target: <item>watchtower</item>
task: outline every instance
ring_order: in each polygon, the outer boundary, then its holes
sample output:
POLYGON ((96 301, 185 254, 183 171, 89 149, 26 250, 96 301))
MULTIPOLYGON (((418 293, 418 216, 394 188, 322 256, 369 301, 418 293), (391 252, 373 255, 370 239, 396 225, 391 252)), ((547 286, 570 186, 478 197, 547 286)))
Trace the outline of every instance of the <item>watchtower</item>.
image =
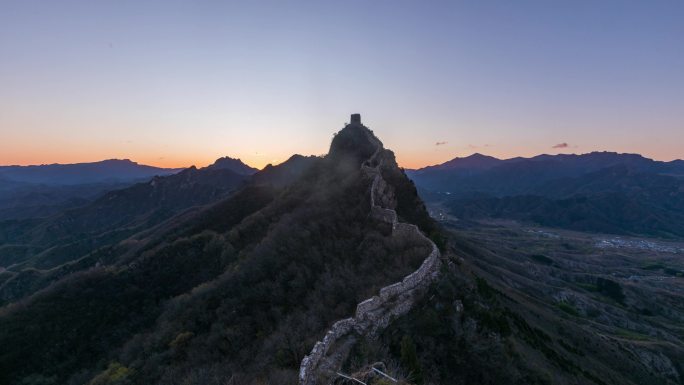
POLYGON ((357 113, 353 114, 351 114, 351 119, 350 124, 354 125, 355 124, 361 125, 361 115, 357 113))

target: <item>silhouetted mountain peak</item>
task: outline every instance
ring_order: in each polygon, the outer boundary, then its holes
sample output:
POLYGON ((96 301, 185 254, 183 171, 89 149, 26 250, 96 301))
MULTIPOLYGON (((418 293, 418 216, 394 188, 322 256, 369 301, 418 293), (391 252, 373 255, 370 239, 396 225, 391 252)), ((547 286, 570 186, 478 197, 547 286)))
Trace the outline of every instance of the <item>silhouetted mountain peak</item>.
POLYGON ((474 153, 469 156, 461 158, 456 158, 460 163, 481 164, 491 165, 492 164, 497 164, 502 161, 497 158, 479 153, 474 153))
POLYGON ((238 158, 232 158, 227 156, 218 159, 211 165, 206 168, 213 169, 227 169, 241 175, 251 175, 259 171, 258 169, 251 167, 247 165, 238 158))
POLYGON ((497 158, 479 153, 476 152, 466 157, 461 158, 464 159, 495 159, 499 160, 497 158))
POLYGON ((306 156, 298 154, 294 154, 289 158, 285 161, 281 163, 275 165, 270 163, 263 168, 260 172, 273 168, 284 167, 291 167, 291 165, 302 163, 307 161, 311 159, 318 159, 318 157, 313 155, 311 156, 306 156))
POLYGON ((504 162, 504 161, 497 158, 479 153, 475 153, 466 157, 457 157, 451 160, 441 164, 433 166, 430 166, 417 170, 418 172, 432 170, 470 169, 471 170, 484 170, 492 168, 504 162))
POLYGON ((106 159, 101 161, 93 162, 94 164, 107 165, 138 165, 138 163, 126 158, 127 159, 123 159, 113 158, 111 159, 106 159))
POLYGON ((276 186, 283 186, 291 183, 312 167, 320 158, 316 156, 306 156, 295 154, 284 162, 277 165, 269 164, 251 177, 254 184, 266 184, 276 186))
POLYGON ((383 148, 382 142, 374 135, 372 131, 362 124, 360 114, 351 114, 351 122, 335 135, 332 141, 328 155, 329 158, 339 160, 342 158, 348 158, 360 161, 367 159, 377 151, 383 148))
POLYGON ((671 173, 675 175, 684 175, 684 160, 680 160, 678 159, 667 163, 667 172, 671 173))

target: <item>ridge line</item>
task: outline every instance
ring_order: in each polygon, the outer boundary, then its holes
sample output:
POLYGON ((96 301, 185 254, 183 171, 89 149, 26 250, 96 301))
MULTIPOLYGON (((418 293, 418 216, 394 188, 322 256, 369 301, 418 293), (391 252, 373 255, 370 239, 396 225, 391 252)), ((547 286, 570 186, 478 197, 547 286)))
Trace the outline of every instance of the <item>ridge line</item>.
POLYGON ((376 204, 375 195, 385 182, 381 173, 383 159, 378 159, 383 150, 381 142, 372 156, 360 166, 365 174, 373 177, 370 190, 371 214, 377 219, 392 225, 392 236, 415 237, 428 243, 432 249, 419 268, 406 276, 400 281, 381 288, 378 294, 361 302, 357 306, 354 316, 335 322, 327 332, 322 340, 317 342, 309 354, 304 357, 300 365, 299 385, 316 385, 320 371, 333 372, 346 358, 355 340, 352 334, 367 335, 372 338, 381 330, 387 327, 393 318, 405 314, 412 309, 419 290, 428 286, 438 275, 441 264, 441 255, 436 245, 420 231, 416 225, 398 222, 396 211, 376 204), (331 347, 346 337, 350 337, 336 351, 329 355, 331 347))

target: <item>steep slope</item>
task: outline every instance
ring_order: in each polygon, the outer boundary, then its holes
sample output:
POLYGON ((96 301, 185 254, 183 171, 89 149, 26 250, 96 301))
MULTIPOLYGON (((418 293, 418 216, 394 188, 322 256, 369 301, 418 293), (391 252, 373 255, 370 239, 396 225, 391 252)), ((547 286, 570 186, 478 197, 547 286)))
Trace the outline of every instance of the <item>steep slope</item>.
POLYGON ((301 360, 335 321, 352 315, 358 303, 418 269, 435 246, 421 236, 397 236, 402 228, 415 235, 418 229, 400 222, 420 223, 422 231, 436 235, 436 229, 424 209, 412 184, 395 164, 392 152, 382 149, 381 144, 363 125, 351 124, 336 135, 326 158, 311 158, 312 165, 290 185, 254 180, 226 199, 207 208, 176 216, 115 246, 102 249, 88 258, 100 261, 98 267, 65 276, 56 283, 29 298, 0 310, 0 345, 13 348, 0 356, 0 384, 40 379, 46 383, 98 383, 118 372, 124 383, 195 384, 221 384, 229 380, 242 384, 271 383, 296 383, 301 360), (372 174, 366 169, 378 167, 375 161, 382 158, 384 163, 372 174), (394 211, 398 222, 386 220, 394 211), (38 327, 48 322, 52 326, 47 330, 38 327))
MULTIPOLYGON (((385 152, 381 143, 377 140, 375 152, 362 164, 362 171, 372 182, 370 190, 370 206, 371 214, 374 218, 391 226, 391 236, 403 240, 410 239, 417 243, 427 244, 429 252, 419 268, 399 281, 381 289, 377 295, 363 301, 356 306, 354 316, 335 322, 322 340, 316 343, 310 354, 303 358, 300 368, 299 385, 314 385, 318 383, 328 383, 335 378, 340 368, 360 338, 373 338, 385 329, 394 318, 408 313, 427 288, 437 276, 441 261, 441 255, 435 243, 425 236, 416 225, 400 223, 397 218, 393 196, 394 192, 383 177, 383 172, 392 172, 396 167, 394 157, 385 152), (387 163, 389 170, 385 169, 387 163)), ((355 146, 359 140, 347 138, 335 139, 351 143, 355 146)), ((354 135, 369 135, 369 143, 374 142, 370 132, 362 131, 354 135)))

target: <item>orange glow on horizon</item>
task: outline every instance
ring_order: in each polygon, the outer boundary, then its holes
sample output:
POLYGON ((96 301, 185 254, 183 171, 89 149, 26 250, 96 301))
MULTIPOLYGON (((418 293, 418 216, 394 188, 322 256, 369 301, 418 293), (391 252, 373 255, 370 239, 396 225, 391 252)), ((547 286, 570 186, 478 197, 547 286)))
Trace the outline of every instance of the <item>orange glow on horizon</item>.
MULTIPOLYGON (((21 166, 55 164, 89 163, 112 159, 128 159, 139 164, 163 168, 187 168, 193 166, 200 168, 213 164, 216 159, 223 156, 228 156, 241 159, 247 165, 258 169, 262 169, 269 164, 277 165, 287 160, 290 156, 276 157, 270 157, 261 155, 241 156, 227 154, 214 157, 208 156, 197 157, 189 156, 162 157, 149 155, 137 157, 133 155, 115 156, 99 156, 92 154, 73 154, 59 153, 53 154, 42 152, 40 156, 25 154, 4 154, 0 159, 0 166, 16 165, 21 166)), ((519 154, 493 151, 457 151, 453 153, 425 153, 415 152, 403 153, 394 152, 399 166, 408 169, 414 169, 441 164, 457 157, 466 157, 476 152, 501 159, 507 159, 517 157, 532 157, 544 153, 555 154, 560 153, 573 154, 571 153, 584 154, 592 151, 538 152, 531 150, 519 154)), ((642 153, 645 157, 663 161, 669 161, 681 158, 676 156, 664 157, 653 156, 647 153, 642 153)))

